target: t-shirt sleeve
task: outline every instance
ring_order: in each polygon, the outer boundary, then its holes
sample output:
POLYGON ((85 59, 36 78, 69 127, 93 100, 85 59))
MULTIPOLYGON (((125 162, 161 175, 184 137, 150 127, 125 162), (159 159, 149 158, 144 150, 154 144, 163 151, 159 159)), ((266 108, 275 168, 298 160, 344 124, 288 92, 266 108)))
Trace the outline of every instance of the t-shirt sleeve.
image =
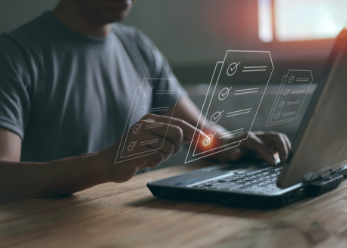
POLYGON ((174 74, 167 60, 151 40, 140 31, 138 31, 139 41, 140 39, 140 45, 142 49, 144 59, 150 76, 153 80, 152 80, 155 91, 160 90, 177 90, 177 85, 180 94, 177 100, 177 95, 173 94, 154 94, 153 98, 152 107, 163 106, 163 105, 170 106, 175 105, 180 99, 188 96, 187 92, 183 89, 179 81, 174 74))
POLYGON ((25 127, 28 121, 30 109, 29 85, 30 81, 30 77, 28 67, 23 54, 19 47, 11 39, 1 36, 0 37, 0 127, 7 129, 19 135, 23 140, 25 127))

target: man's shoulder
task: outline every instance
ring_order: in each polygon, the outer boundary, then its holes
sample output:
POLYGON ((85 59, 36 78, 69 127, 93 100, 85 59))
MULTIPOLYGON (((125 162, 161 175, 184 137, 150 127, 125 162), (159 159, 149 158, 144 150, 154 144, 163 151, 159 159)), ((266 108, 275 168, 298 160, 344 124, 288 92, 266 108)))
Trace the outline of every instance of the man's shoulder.
POLYGON ((138 28, 121 24, 117 23, 112 25, 112 29, 115 34, 122 40, 124 40, 124 43, 137 46, 140 48, 142 48, 153 45, 152 44, 152 43, 148 37, 141 31, 138 28))
POLYGON ((7 46, 16 47, 20 47, 22 48, 30 44, 34 44, 38 42, 42 39, 44 33, 47 32, 43 19, 45 14, 42 15, 11 31, 3 33, 0 36, 0 41, 2 44, 6 44, 7 46))
POLYGON ((112 25, 112 30, 121 41, 126 49, 136 50, 139 52, 139 56, 142 56, 148 62, 154 60, 155 58, 154 54, 157 53, 157 49, 153 42, 141 31, 138 28, 125 25, 117 23, 112 25))
POLYGON ((2 35, 0 36, 20 37, 33 35, 31 36, 34 37, 37 35, 37 31, 41 31, 44 26, 45 28, 45 24, 44 20, 47 13, 44 13, 36 18, 11 31, 0 34, 2 35))
POLYGON ((118 23, 114 23, 113 25, 112 23, 112 30, 117 34, 122 34, 128 36, 129 38, 132 37, 136 37, 141 35, 142 34, 140 30, 138 28, 122 24, 118 23))

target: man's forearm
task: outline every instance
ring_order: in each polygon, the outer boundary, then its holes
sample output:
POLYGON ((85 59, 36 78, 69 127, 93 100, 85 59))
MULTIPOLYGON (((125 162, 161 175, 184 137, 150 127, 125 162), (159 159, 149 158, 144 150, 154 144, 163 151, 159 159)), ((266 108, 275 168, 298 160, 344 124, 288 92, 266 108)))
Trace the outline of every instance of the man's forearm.
POLYGON ((106 167, 102 166, 99 152, 91 154, 87 154, 76 157, 68 158, 45 163, 25 162, 6 162, 0 161, 0 203, 33 197, 42 197, 66 195, 88 188, 101 183, 111 181, 107 176, 106 167))

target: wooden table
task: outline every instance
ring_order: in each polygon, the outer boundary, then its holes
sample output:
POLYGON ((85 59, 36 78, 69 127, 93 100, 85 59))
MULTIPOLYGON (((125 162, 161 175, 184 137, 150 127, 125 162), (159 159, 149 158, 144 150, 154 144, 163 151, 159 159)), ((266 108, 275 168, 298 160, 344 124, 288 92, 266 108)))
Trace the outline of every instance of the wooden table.
POLYGON ((0 205, 0 247, 46 248, 87 247, 107 248, 120 247, 174 247, 216 247, 220 248, 239 247, 251 248, 256 247, 327 247, 331 248, 342 247, 347 247, 347 185, 346 181, 336 190, 317 198, 310 198, 284 208, 270 211, 261 211, 242 209, 238 209, 210 204, 193 202, 182 202, 158 199, 152 196, 146 186, 147 182, 175 175, 201 167, 202 165, 192 165, 167 168, 144 174, 135 177, 127 183, 119 184, 105 184, 78 193, 71 197, 48 199, 32 199, 8 204, 0 205))

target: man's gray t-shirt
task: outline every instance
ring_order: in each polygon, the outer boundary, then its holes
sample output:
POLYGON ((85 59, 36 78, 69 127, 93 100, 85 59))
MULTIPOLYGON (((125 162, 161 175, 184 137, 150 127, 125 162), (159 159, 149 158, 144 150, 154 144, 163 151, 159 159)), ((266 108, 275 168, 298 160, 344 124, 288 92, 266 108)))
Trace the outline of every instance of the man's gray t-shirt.
MULTIPOLYGON (((144 78, 156 78, 152 86, 159 89, 168 90, 173 87, 168 81, 161 79, 175 78, 166 60, 149 39, 136 29, 118 24, 113 25, 111 33, 105 38, 86 37, 69 29, 54 18, 52 14, 48 12, 18 29, 0 36, 0 126, 18 134, 22 139, 22 161, 48 161, 102 150, 114 144, 122 135, 136 87, 142 84, 144 78)), ((161 95, 157 95, 147 99, 147 105, 153 107, 164 103, 169 106, 175 104, 177 98, 161 95)), ((187 94, 181 89, 181 97, 187 94)), ((140 117, 133 121, 139 121, 140 117)))

